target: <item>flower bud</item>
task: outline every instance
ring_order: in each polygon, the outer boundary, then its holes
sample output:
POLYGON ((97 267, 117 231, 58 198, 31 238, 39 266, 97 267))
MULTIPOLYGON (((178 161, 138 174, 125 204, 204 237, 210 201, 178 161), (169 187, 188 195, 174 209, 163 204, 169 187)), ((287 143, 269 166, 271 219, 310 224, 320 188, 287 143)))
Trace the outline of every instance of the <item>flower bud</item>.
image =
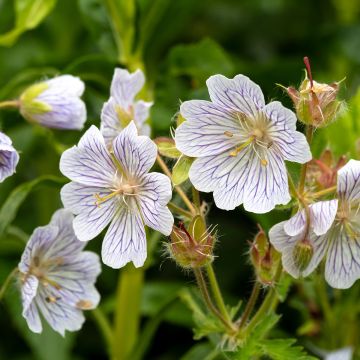
POLYGON ((264 285, 272 285, 275 277, 277 266, 280 260, 280 255, 273 247, 270 243, 263 229, 259 226, 259 232, 255 236, 250 249, 250 258, 255 270, 256 275, 258 281, 264 285))
POLYGON ((314 250, 312 245, 309 240, 306 238, 296 244, 293 251, 293 256, 294 262, 296 266, 300 271, 304 271, 306 269, 310 262, 313 256, 314 250))
POLYGON ((187 229, 183 223, 180 223, 178 227, 174 226, 170 238, 171 240, 168 247, 171 255, 180 266, 184 268, 198 268, 207 265, 213 261, 213 250, 216 234, 213 233, 214 227, 211 232, 206 227, 205 223, 201 216, 197 216, 193 218, 187 229))
POLYGON ((159 137, 155 139, 154 140, 158 148, 160 155, 170 158, 174 159, 178 159, 183 154, 176 148, 175 141, 171 138, 163 137, 159 137))
POLYGON ((84 91, 84 84, 79 78, 68 75, 63 75, 52 79, 32 85, 25 90, 20 97, 20 112, 25 119, 31 122, 37 123, 45 127, 63 129, 82 129, 86 118, 86 110, 84 102, 80 98, 84 91))
POLYGON ((311 71, 309 61, 306 57, 304 61, 307 68, 307 73, 298 91, 292 87, 286 88, 287 93, 292 100, 295 108, 298 119, 304 123, 317 127, 324 127, 337 118, 344 106, 344 102, 337 99, 337 95, 339 90, 339 85, 342 81, 329 84, 319 83, 312 79, 311 71))

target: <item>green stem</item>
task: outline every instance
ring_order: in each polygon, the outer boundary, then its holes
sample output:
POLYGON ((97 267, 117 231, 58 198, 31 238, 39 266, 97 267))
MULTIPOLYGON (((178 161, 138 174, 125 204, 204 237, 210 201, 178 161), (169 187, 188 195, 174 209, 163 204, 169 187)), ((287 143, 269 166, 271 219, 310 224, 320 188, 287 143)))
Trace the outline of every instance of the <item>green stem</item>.
POLYGON ((113 339, 113 331, 110 325, 109 321, 103 312, 100 308, 97 308, 91 311, 91 312, 94 319, 102 335, 107 348, 107 351, 109 355, 110 359, 112 355, 113 339))
POLYGON ((194 187, 192 187, 192 196, 193 202, 196 208, 199 209, 200 209, 201 203, 199 191, 194 187))
POLYGON ((176 213, 184 216, 191 219, 193 217, 191 213, 192 212, 187 211, 171 202, 166 205, 170 208, 169 209, 176 213))
POLYGON ((12 270, 10 274, 8 275, 0 289, 0 301, 1 301, 3 297, 6 292, 7 288, 9 287, 10 283, 13 278, 18 272, 18 268, 16 266, 16 268, 12 270))
POLYGON ((260 283, 256 282, 253 287, 250 297, 247 303, 244 311, 241 317, 239 324, 239 329, 240 329, 245 325, 247 320, 251 314, 253 310, 260 292, 260 283))
POLYGON ((193 269, 197 282, 198 286, 203 297, 205 303, 208 308, 223 324, 228 330, 232 332, 236 331, 231 322, 228 321, 218 310, 215 306, 212 301, 206 285, 206 282, 202 273, 202 269, 195 268, 193 269))
POLYGON ((215 273, 211 264, 208 264, 206 267, 207 274, 210 286, 211 289, 216 303, 222 316, 225 318, 228 323, 231 323, 231 319, 228 312, 223 299, 216 277, 215 273))
MULTIPOLYGON (((308 162, 304 164, 303 163, 301 170, 299 185, 299 190, 298 192, 302 195, 304 191, 305 183, 306 179, 306 175, 309 162, 308 164, 308 162)), ((310 125, 308 125, 306 129, 306 138, 309 145, 311 145, 314 130, 312 126, 310 125)))
POLYGON ((17 100, 8 100, 10 101, 6 101, 0 102, 0 108, 18 108, 20 106, 20 102, 17 100))
POLYGON ((322 190, 312 194, 311 196, 315 199, 316 198, 322 197, 322 196, 334 193, 337 189, 337 186, 332 186, 332 187, 322 190))
POLYGON ((120 273, 117 292, 117 300, 116 305, 113 344, 113 360, 123 360, 128 358, 137 341, 139 329, 140 317, 140 305, 144 276, 144 272, 143 268, 135 268, 129 263, 120 273))

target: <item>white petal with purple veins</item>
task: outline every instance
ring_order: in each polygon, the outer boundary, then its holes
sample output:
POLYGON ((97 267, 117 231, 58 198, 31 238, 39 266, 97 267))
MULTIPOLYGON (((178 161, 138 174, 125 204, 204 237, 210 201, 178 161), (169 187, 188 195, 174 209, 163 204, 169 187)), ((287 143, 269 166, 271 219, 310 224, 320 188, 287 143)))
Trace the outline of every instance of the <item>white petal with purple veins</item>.
POLYGON ((265 105, 264 97, 260 87, 244 75, 236 75, 233 79, 229 79, 221 75, 213 75, 206 81, 211 100, 220 106, 225 109, 243 112, 248 115, 252 115, 256 114, 258 110, 262 109, 265 105))
MULTIPOLYGON (((45 82, 49 85, 49 89, 46 91, 58 94, 66 93, 70 95, 80 97, 83 93, 85 89, 85 85, 83 81, 79 78, 71 75, 63 75, 56 77, 46 81, 45 82)), ((41 94, 44 94, 45 90, 44 92, 41 94)))
POLYGON ((4 134, 0 132, 0 182, 4 181, 8 177, 15 173, 15 170, 19 160, 19 155, 12 145, 11 139, 4 134))
POLYGON ((176 145, 179 150, 188 156, 195 157, 213 155, 229 150, 234 147, 239 143, 239 137, 233 134, 238 135, 241 129, 236 113, 221 109, 219 106, 210 102, 201 100, 193 100, 182 103, 180 109, 181 114, 187 121, 184 122, 176 129, 175 136, 176 145))
POLYGON ((355 199, 360 200, 360 161, 354 160, 350 160, 347 164, 338 171, 338 176, 337 189, 340 197, 342 197, 348 200, 352 200, 355 199))
POLYGON ((109 153, 106 148, 104 140, 100 132, 95 126, 91 126, 83 136, 80 141, 78 146, 75 146, 67 150, 62 154, 60 162, 60 171, 72 180, 87 185, 92 186, 107 187, 111 186, 116 169, 109 153))
POLYGON ((35 303, 31 303, 27 310, 22 312, 22 316, 25 318, 30 329, 32 331, 35 333, 41 333, 42 331, 42 325, 39 312, 35 303))
POLYGON ((124 207, 115 216, 105 236, 102 247, 102 260, 107 265, 114 268, 121 268, 131 261, 134 263, 135 267, 139 267, 144 264, 146 257, 146 238, 144 225, 139 213, 136 212, 124 207))
POLYGON ((137 129, 133 121, 114 139, 113 146, 114 154, 123 168, 124 171, 134 177, 138 178, 147 173, 154 164, 157 154, 157 146, 151 139, 146 136, 137 136, 137 129))
POLYGON ((149 116, 150 109, 153 104, 152 102, 147 102, 140 100, 135 102, 134 107, 134 120, 138 128, 139 132, 141 135, 145 135, 142 131, 142 126, 149 116))

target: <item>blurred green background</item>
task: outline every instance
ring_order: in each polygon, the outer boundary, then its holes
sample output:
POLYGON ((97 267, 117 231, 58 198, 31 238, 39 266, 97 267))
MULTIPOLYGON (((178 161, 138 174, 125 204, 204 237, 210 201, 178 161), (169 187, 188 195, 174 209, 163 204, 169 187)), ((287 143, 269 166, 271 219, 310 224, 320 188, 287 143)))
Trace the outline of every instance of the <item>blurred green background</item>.
MULTIPOLYGON (((153 135, 167 135, 180 101, 193 98, 207 98, 205 79, 218 72, 231 77, 241 72, 262 86, 266 100, 277 98, 291 108, 290 102, 277 83, 297 86, 303 76, 303 56, 310 56, 314 78, 320 82, 332 82, 346 78, 341 95, 349 101, 349 111, 342 124, 330 127, 328 133, 315 143, 317 154, 329 143, 337 154, 348 153, 357 156, 355 141, 360 135, 357 124, 360 119, 360 95, 356 96, 360 83, 360 5, 358 0, 207 0, 137 0, 135 41, 144 42, 143 55, 149 87, 154 95, 154 105, 151 112, 153 135)), ((81 77, 86 83, 85 99, 88 111, 86 128, 92 124, 99 126, 102 103, 107 100, 114 67, 119 66, 117 48, 104 0, 58 0, 50 13, 39 26, 20 35, 12 46, 0 46, 0 101, 15 97, 30 83, 61 73, 70 73, 81 77)), ((102 339, 90 313, 82 331, 64 339, 48 330, 41 336, 31 335, 20 315, 17 290, 14 286, 0 305, 0 359, 26 359, 55 360, 78 359, 106 359, 106 353, 102 339)), ((230 213, 211 207, 210 222, 218 223, 220 236, 217 246, 215 268, 228 300, 234 305, 240 299, 248 296, 254 278, 247 255, 247 241, 256 233, 256 221, 266 228, 287 216, 286 212, 276 211, 272 215, 254 216, 237 209, 230 213)), ((0 185, 0 205, 15 187, 44 175, 59 176, 59 143, 71 147, 82 135, 78 132, 49 131, 26 123, 15 111, 0 112, 1 130, 11 137, 21 156, 16 174, 0 185)), ((327 328, 311 328, 310 332, 300 328, 314 318, 307 303, 301 305, 301 297, 295 288, 290 295, 290 300, 279 308, 284 314, 278 332, 298 338, 310 351, 314 346, 328 350, 350 344, 356 347, 358 338, 359 287, 357 283, 351 290, 342 292, 344 300, 335 316, 342 316, 338 326, 339 336, 331 340, 326 335, 327 328)), ((60 184, 51 180, 34 187, 20 206, 12 226, 0 234, 0 283, 18 262, 24 246, 23 239, 37 226, 46 224, 55 210, 61 206, 59 195, 60 184)), ((164 315, 146 353, 145 359, 203 359, 208 345, 204 342, 194 348, 191 313, 178 299, 164 315)), ((147 272, 142 307, 144 321, 158 312, 162 301, 184 286, 192 286, 195 282, 162 253, 163 248, 159 246, 154 264, 147 272)), ((118 272, 104 266, 97 285, 103 296, 103 309, 111 315, 118 272)), ((0 0, 0 35, 9 31, 15 22, 14 0, 0 0)), ((90 244, 90 248, 99 251, 101 240, 97 239, 90 244)), ((308 296, 317 298, 310 285, 308 296)))

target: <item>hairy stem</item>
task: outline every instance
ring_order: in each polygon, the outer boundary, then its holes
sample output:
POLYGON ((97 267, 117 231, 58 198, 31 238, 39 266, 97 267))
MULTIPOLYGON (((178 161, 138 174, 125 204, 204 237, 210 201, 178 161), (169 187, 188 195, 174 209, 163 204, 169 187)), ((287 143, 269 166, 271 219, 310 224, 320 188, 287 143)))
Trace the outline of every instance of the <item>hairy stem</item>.
POLYGON ((12 270, 10 274, 8 275, 0 289, 0 301, 1 301, 3 297, 6 292, 6 291, 9 286, 11 281, 18 272, 19 271, 17 267, 16 268, 12 270))
POLYGON ((336 192, 337 188, 336 184, 335 186, 330 187, 326 189, 322 190, 312 194, 312 198, 318 198, 336 192))
POLYGON ((192 213, 182 208, 171 202, 166 205, 170 208, 169 209, 176 213, 184 216, 191 219, 193 217, 192 213))
POLYGON ((193 202, 196 208, 199 209, 200 209, 201 203, 199 191, 193 186, 192 189, 192 196, 193 202))
POLYGON ((241 317, 239 324, 239 329, 241 329, 246 323, 254 308, 260 292, 260 283, 256 282, 253 287, 250 297, 247 303, 244 311, 241 317))

